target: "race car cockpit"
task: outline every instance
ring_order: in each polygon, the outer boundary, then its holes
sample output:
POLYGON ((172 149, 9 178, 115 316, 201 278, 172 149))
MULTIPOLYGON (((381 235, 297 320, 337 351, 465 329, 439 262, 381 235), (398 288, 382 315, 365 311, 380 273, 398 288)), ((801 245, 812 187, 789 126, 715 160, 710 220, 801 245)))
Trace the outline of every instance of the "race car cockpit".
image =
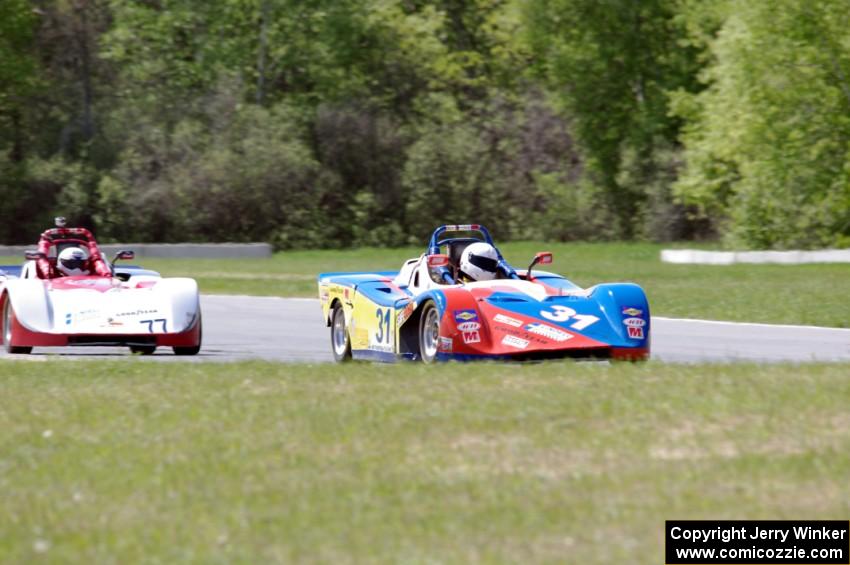
POLYGON ((526 271, 517 272, 503 257, 495 246, 487 229, 479 224, 441 225, 432 234, 426 252, 418 257, 407 260, 393 279, 394 283, 415 295, 437 286, 463 284, 471 282, 502 279, 525 280, 533 280, 531 269, 538 264, 551 264, 553 255, 547 251, 536 254, 526 271))
POLYGON ((56 227, 44 231, 40 236, 37 252, 27 252, 27 259, 35 261, 35 273, 38 278, 49 279, 72 275, 85 275, 105 277, 112 277, 112 270, 101 254, 96 241, 90 231, 84 228, 67 228, 64 218, 58 217, 56 221, 56 227), (60 260, 66 261, 67 268, 61 264, 60 260))
POLYGON ((459 225, 445 225, 438 228, 432 233, 427 252, 429 265, 436 282, 443 284, 455 284, 466 281, 481 279, 473 271, 483 270, 492 273, 490 278, 503 279, 515 279, 519 278, 515 270, 502 256, 494 244, 488 230, 480 224, 461 224, 459 225), (461 237, 444 237, 448 233, 454 234, 463 233, 461 237), (446 265, 439 265, 442 256, 446 265), (471 249, 479 253, 470 253, 471 249))

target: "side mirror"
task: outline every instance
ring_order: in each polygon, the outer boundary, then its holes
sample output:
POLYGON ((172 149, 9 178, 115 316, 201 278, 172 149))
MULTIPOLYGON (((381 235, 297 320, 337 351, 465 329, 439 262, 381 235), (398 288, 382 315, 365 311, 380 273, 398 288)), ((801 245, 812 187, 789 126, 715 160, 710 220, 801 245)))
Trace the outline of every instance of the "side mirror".
POLYGON ((37 251, 27 250, 29 251, 25 251, 25 257, 27 260, 34 261, 41 259, 46 259, 47 257, 45 253, 37 251))
POLYGON ((553 254, 550 252, 538 252, 535 256, 534 260, 534 264, 539 264, 544 265, 553 263, 553 254))
POLYGON ((427 261, 429 269, 435 269, 440 267, 444 267, 449 265, 449 257, 444 254, 435 254, 427 256, 427 261))
POLYGON ((533 280, 532 273, 532 269, 535 265, 540 264, 546 265, 552 263, 553 259, 553 254, 550 252, 537 252, 527 270, 526 278, 529 280, 533 280))
POLYGON ((128 250, 119 250, 114 257, 112 261, 113 266, 118 260, 131 260, 135 258, 135 254, 134 251, 128 250))
MULTIPOLYGON (((429 271, 432 273, 432 278, 434 281, 434 271, 441 268, 448 267, 450 263, 448 255, 442 254, 433 254, 427 256, 427 263, 429 271)), ((452 274, 447 269, 438 274, 445 284, 453 284, 454 282, 452 274)))

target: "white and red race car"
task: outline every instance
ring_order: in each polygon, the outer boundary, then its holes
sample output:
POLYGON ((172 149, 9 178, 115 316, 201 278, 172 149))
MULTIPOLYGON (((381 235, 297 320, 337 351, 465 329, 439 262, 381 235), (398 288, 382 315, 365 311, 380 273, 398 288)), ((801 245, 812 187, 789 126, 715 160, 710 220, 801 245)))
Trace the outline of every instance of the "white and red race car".
POLYGON ((116 268, 114 264, 118 259, 133 259, 132 251, 120 251, 111 264, 104 261, 94 237, 85 228, 65 228, 63 222, 57 219, 57 228, 47 230, 41 235, 38 251, 27 252, 23 267, 0 267, 0 337, 7 353, 29 354, 34 347, 79 346, 128 346, 133 353, 151 354, 160 346, 172 347, 176 355, 196 355, 201 348, 202 326, 198 286, 193 278, 162 278, 158 273, 134 267, 116 268), (88 262, 86 270, 94 274, 79 276, 63 276, 56 266, 57 256, 70 246, 84 249, 88 262))

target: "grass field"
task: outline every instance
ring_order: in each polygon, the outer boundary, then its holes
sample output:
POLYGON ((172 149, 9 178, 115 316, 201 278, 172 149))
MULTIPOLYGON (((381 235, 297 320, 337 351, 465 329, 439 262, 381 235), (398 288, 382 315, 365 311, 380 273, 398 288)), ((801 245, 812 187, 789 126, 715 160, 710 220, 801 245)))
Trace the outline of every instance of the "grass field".
POLYGON ((132 360, 125 362, 3 362, 0 413, 0 562, 183 562, 496 562, 661 563, 665 518, 845 519, 850 512, 850 365, 703 366, 548 364, 528 366, 488 365, 427 367, 411 365, 291 366, 267 364, 159 364, 132 360))
MULTIPOLYGON (((517 242, 499 246, 507 259, 517 267, 524 267, 536 251, 552 250, 556 257, 551 269, 585 287, 602 282, 629 281, 639 283, 647 292, 653 315, 722 320, 850 327, 850 265, 833 264, 809 265, 740 265, 720 266, 676 265, 661 263, 659 256, 663 245, 619 243, 586 243, 552 244, 517 242)), ((188 276, 196 278, 204 293, 214 293, 316 297, 316 276, 319 272, 385 270, 398 269, 403 261, 422 252, 419 248, 391 249, 368 248, 353 250, 298 251, 279 253, 267 260, 146 259, 138 261, 142 265, 159 271, 165 276, 188 276)), ((0 263, 19 263, 18 259, 0 259, 0 263)))

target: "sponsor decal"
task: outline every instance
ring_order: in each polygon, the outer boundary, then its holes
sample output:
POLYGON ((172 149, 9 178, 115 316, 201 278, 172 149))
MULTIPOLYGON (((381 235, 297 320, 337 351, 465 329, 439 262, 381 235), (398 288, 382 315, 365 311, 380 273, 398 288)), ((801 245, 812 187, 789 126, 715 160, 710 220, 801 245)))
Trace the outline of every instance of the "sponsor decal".
POLYGON ((343 293, 345 301, 350 299, 350 290, 349 288, 345 288, 343 293))
POLYGON ((413 302, 409 302, 403 309, 398 312, 397 317, 397 326, 401 326, 412 314, 415 308, 415 304, 413 302))
POLYGON ((634 317, 639 316, 643 313, 642 310, 632 307, 623 307, 621 310, 621 314, 625 316, 634 317))
POLYGON ((501 332, 510 335, 522 338, 523 339, 540 344, 546 344, 550 341, 542 337, 528 332, 521 328, 516 328, 505 326, 495 326, 494 328, 497 332, 501 332))
POLYGON ((558 342, 563 342, 570 339, 574 336, 569 333, 548 325, 540 323, 533 323, 525 326, 525 330, 531 333, 539 335, 558 342))
POLYGON ((452 352, 453 339, 445 337, 440 337, 438 347, 439 351, 446 352, 452 352))
POLYGON ((457 330, 464 332, 471 332, 479 330, 481 326, 478 322, 462 322, 457 324, 457 330))
POLYGON ((86 309, 88 310, 83 310, 76 313, 66 313, 65 318, 65 324, 70 325, 74 323, 80 324, 85 322, 89 322, 101 316, 101 312, 96 309, 86 309))
POLYGON ((628 326, 627 328, 629 337, 635 339, 644 339, 644 332, 642 327, 638 327, 628 326))
POLYGON ((330 294, 326 286, 322 286, 320 290, 320 298, 321 302, 328 302, 330 294))
POLYGON ((520 349, 526 349, 530 342, 527 340, 511 335, 506 335, 502 340, 501 344, 508 346, 520 349))
POLYGON ((494 316, 494 321, 506 324, 515 327, 521 327, 523 323, 521 321, 506 315, 500 313, 494 316))
POLYGON ((111 327, 124 326, 123 322, 119 321, 117 321, 113 318, 109 316, 104 324, 101 324, 101 327, 111 327))
POLYGON ((115 314, 115 317, 125 317, 145 315, 150 314, 154 314, 158 313, 158 309, 137 309, 139 310, 132 311, 122 312, 115 314))
POLYGON ((66 284, 72 286, 88 287, 105 286, 112 286, 112 280, 108 281, 99 279, 70 279, 63 281, 66 284))
POLYGON ((466 310, 456 310, 453 312, 455 321, 457 323, 467 322, 478 321, 478 316, 475 310, 468 309, 466 310))
POLYGON ((462 337, 465 344, 480 343, 480 335, 478 331, 472 331, 470 332, 463 332, 462 337))
POLYGON ((645 326, 646 322, 641 318, 633 317, 623 319, 622 323, 627 326, 632 327, 641 327, 645 326))

